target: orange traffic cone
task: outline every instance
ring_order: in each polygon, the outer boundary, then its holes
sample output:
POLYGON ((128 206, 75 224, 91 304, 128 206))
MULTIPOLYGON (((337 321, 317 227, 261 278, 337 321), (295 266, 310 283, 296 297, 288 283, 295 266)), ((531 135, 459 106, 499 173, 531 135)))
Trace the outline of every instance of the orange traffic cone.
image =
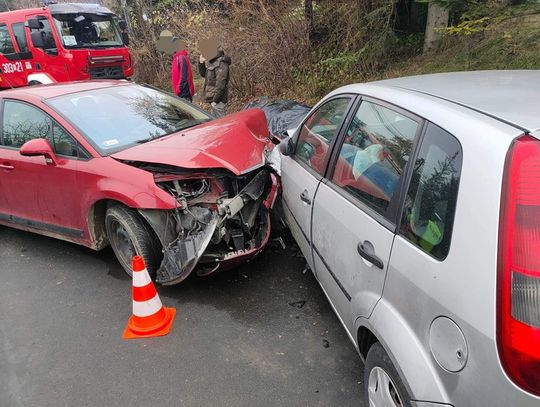
POLYGON ((123 334, 123 339, 130 339, 148 337, 162 336, 168 334, 172 326, 176 312, 175 308, 164 308, 146 268, 143 259, 139 256, 134 256, 132 261, 133 279, 132 295, 133 297, 133 315, 129 318, 128 323, 123 334))

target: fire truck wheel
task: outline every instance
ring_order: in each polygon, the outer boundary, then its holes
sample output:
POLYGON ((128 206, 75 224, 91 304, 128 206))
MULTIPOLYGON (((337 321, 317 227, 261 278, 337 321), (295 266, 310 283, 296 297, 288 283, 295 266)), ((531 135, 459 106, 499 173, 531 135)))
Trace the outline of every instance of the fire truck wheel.
POLYGON ((32 80, 28 82, 28 86, 41 85, 42 83, 36 80, 32 80))

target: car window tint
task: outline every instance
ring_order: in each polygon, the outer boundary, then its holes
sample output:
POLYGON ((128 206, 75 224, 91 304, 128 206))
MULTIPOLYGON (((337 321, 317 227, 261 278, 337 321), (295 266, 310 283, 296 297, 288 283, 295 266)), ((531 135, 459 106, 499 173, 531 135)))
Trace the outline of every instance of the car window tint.
POLYGON ((346 113, 350 101, 350 97, 344 97, 331 100, 320 107, 305 121, 300 132, 296 148, 296 156, 321 174, 324 172, 324 165, 329 146, 338 131, 343 118, 346 113))
POLYGON ((412 149, 412 145, 419 125, 416 121, 404 115, 385 107, 369 102, 362 102, 347 130, 334 170, 332 181, 378 212, 384 214, 388 208, 390 202, 398 187, 412 149))
POLYGON ((413 169, 413 173, 406 200, 401 226, 401 234, 423 250, 439 260, 443 260, 447 255, 449 250, 462 163, 462 151, 459 142, 451 135, 433 124, 429 124, 413 169))
POLYGON ((78 144, 60 125, 53 121, 52 130, 53 149, 56 154, 64 156, 73 157, 78 157, 79 153, 79 149, 78 144))
POLYGON ((3 135, 2 144, 6 146, 19 148, 26 142, 32 139, 39 138, 46 138, 50 141, 50 120, 48 116, 40 110, 24 103, 9 101, 4 102, 3 125, 3 135))
POLYGON ((15 52, 12 40, 8 31, 8 29, 6 25, 0 25, 0 52, 3 54, 10 54, 15 52))
POLYGON ((24 24, 22 23, 17 23, 12 25, 12 29, 15 36, 16 41, 18 45, 19 49, 21 53, 24 53, 29 51, 27 41, 25 34, 24 24))

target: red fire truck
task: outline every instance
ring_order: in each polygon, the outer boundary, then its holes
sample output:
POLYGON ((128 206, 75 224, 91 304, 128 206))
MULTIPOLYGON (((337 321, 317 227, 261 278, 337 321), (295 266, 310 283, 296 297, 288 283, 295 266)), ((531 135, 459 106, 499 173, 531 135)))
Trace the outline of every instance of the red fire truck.
POLYGON ((133 75, 131 56, 127 47, 128 43, 125 22, 120 20, 107 8, 97 4, 65 3, 63 4, 52 4, 39 8, 18 10, 0 13, 0 88, 10 88, 36 84, 92 79, 122 79, 133 75))

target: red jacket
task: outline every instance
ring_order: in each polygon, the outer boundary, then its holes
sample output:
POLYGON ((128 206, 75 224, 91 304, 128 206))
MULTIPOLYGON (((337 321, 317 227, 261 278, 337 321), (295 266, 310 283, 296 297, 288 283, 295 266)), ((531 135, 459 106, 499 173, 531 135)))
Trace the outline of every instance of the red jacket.
POLYGON ((191 99, 194 94, 194 85, 190 61, 186 50, 183 50, 174 54, 172 64, 172 84, 173 92, 180 97, 188 99, 191 99))

